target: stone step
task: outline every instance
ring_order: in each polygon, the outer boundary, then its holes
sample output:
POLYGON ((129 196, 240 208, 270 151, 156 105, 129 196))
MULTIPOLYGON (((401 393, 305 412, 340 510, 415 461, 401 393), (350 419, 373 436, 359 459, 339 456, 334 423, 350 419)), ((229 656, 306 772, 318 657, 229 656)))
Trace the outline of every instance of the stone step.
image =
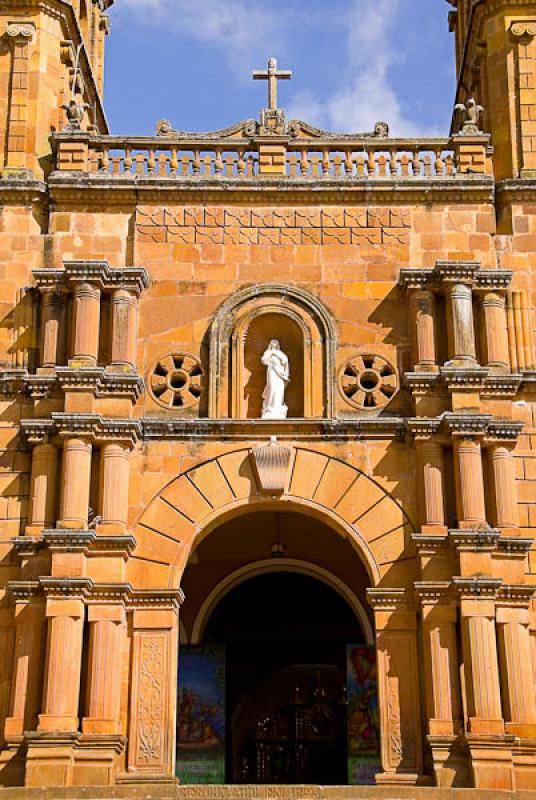
POLYGON ((182 786, 167 784, 150 783, 109 787, 0 788, 0 800, 536 800, 536 789, 514 791, 466 789, 444 789, 429 787, 322 786, 312 785, 230 785, 222 786, 208 785, 182 786))

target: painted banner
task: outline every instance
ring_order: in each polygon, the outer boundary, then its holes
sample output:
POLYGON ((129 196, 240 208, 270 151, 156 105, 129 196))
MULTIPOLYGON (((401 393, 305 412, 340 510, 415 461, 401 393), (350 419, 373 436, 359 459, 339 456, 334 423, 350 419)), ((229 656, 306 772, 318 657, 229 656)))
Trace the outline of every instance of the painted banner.
POLYGON ((361 645, 347 645, 347 655, 346 660, 348 703, 348 781, 350 785, 374 784, 376 775, 380 770, 380 744, 377 687, 376 653, 374 648, 361 645))
POLYGON ((187 646, 181 645, 179 663, 177 730, 177 754, 176 773, 183 784, 224 784, 225 780, 225 654, 224 647, 215 645, 199 646, 187 646))

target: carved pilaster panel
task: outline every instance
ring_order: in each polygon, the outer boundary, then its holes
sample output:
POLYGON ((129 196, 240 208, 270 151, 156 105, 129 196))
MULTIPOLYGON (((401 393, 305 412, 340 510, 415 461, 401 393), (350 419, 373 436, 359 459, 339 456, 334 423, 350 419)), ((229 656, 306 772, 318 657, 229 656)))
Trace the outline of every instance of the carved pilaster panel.
POLYGON ((378 633, 377 643, 378 649, 378 671, 382 740, 382 765, 386 776, 393 773, 409 773, 420 774, 422 767, 422 749, 421 745, 418 670, 415 631, 398 630, 394 631, 385 630, 378 633))
POLYGON ((170 659, 173 650, 170 630, 142 630, 134 632, 133 649, 131 725, 130 723, 128 772, 166 774, 172 771, 173 722, 171 718, 170 685, 171 676, 170 659))

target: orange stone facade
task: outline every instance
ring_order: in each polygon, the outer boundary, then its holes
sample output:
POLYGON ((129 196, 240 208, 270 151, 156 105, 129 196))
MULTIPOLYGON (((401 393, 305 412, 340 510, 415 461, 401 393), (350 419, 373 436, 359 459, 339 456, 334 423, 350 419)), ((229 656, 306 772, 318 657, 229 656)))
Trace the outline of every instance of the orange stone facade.
POLYGON ((0 450, 0 782, 8 787, 174 783, 179 645, 199 641, 208 616, 228 587, 274 566, 263 521, 271 514, 294 520, 293 545, 280 564, 344 588, 377 648, 382 767, 375 780, 382 785, 530 789, 536 787, 536 357, 534 338, 536 259, 536 1, 450 0, 458 60, 458 96, 451 134, 443 139, 391 139, 384 125, 361 137, 327 134, 269 107, 260 117, 210 135, 184 134, 162 120, 154 137, 109 136, 101 101, 109 0, 3 0, 0 7, 0 450), (265 373, 259 358, 273 335, 291 359, 287 420, 260 419, 265 373))

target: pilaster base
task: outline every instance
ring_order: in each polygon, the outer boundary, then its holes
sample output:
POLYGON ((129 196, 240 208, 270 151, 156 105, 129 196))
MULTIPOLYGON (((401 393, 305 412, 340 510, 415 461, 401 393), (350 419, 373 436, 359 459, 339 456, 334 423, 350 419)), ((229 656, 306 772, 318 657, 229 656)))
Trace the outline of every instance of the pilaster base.
POLYGON ((25 785, 29 787, 56 786, 69 786, 73 784, 74 769, 76 753, 76 747, 81 735, 77 733, 60 733, 44 732, 42 733, 29 733, 25 736, 27 747, 25 785))
POLYGON ((526 740, 521 739, 516 742, 512 749, 516 790, 534 789, 536 785, 536 739, 526 740))
POLYGON ((478 789, 499 789, 510 790, 515 789, 512 750, 515 737, 507 736, 482 735, 467 735, 467 741, 470 752, 474 786, 478 789))
POLYGON ((94 735, 83 735, 78 743, 73 772, 73 786, 102 786, 114 784, 119 765, 119 759, 126 747, 126 737, 119 735, 94 735))
POLYGON ((452 736, 428 736, 427 738, 431 751, 437 787, 443 788, 466 787, 471 784, 471 773, 469 761, 469 752, 462 737, 452 736))
POLYGON ((407 773, 383 772, 375 775, 375 781, 378 786, 393 786, 398 787, 424 785, 423 784, 431 782, 425 777, 416 773, 407 773))
POLYGON ((0 752, 0 786, 24 786, 25 778, 26 754, 26 744, 23 736, 14 736, 5 741, 5 749, 0 752))

